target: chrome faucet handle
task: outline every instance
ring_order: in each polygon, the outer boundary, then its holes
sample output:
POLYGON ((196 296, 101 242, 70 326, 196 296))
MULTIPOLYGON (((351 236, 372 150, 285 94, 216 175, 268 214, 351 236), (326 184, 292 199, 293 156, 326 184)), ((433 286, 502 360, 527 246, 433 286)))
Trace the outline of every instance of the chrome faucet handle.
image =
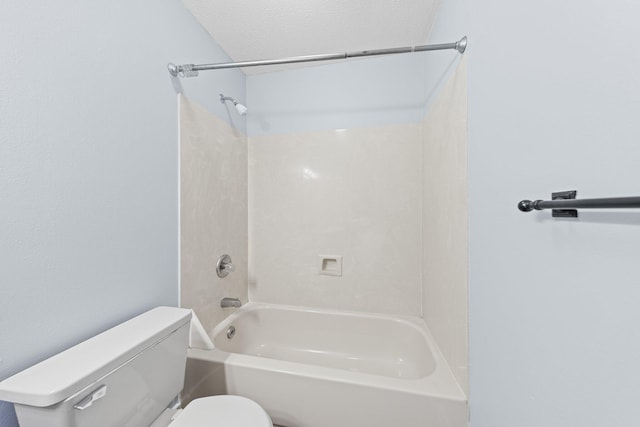
POLYGON ((235 267, 233 264, 230 256, 224 253, 218 260, 216 266, 216 272, 219 278, 224 278, 230 273, 235 271, 235 267))

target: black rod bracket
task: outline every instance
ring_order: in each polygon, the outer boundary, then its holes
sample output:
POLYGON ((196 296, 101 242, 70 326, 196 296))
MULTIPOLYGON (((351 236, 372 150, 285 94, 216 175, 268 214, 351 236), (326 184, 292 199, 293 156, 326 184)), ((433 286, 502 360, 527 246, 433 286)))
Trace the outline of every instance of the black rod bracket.
MULTIPOLYGON (((530 201, 532 200, 523 200, 518 203, 518 209, 523 212, 529 212, 533 210, 543 210, 549 208, 544 205, 549 203, 548 201, 540 200, 530 201)), ((552 211, 552 217, 563 218, 574 218, 578 217, 578 213, 576 209, 554 209, 552 211)), ((576 199, 577 194, 577 190, 569 190, 571 191, 554 192, 551 197, 552 201, 576 199)))
POLYGON ((584 199, 576 199, 577 192, 576 190, 552 193, 552 200, 523 200, 518 203, 518 209, 523 212, 529 212, 535 210, 553 209, 553 217, 575 218, 578 217, 577 209, 640 209, 640 196, 584 199))
MULTIPOLYGON (((559 218, 578 218, 578 211, 575 209, 552 209, 552 217, 559 218)), ((556 192, 552 193, 552 200, 565 200, 576 199, 577 193, 576 189, 570 191, 556 192)))

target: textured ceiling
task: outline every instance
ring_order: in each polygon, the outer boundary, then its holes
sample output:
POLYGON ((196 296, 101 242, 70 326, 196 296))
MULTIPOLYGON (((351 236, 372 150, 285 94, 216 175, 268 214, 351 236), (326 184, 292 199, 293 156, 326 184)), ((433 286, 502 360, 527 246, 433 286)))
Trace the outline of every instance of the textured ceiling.
MULTIPOLYGON (((183 0, 185 5, 234 61, 277 58, 293 56, 407 46, 425 44, 431 29, 439 0, 260 0, 183 0)), ((266 72, 284 68, 271 67, 245 68, 246 73, 266 72)))

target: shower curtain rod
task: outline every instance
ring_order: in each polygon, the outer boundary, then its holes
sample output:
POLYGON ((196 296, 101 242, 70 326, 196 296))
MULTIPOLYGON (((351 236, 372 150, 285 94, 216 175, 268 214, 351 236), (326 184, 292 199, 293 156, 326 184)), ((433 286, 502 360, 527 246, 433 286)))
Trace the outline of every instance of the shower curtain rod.
POLYGON ((312 62, 332 60, 339 60, 351 58, 394 54, 418 52, 441 50, 454 49, 463 54, 467 46, 467 37, 465 36, 458 41, 450 43, 394 48, 372 50, 340 53, 336 54, 324 54, 293 57, 278 59, 260 60, 207 64, 188 64, 176 65, 170 62, 167 67, 171 75, 175 77, 193 77, 198 76, 199 71, 272 65, 295 63, 312 62))

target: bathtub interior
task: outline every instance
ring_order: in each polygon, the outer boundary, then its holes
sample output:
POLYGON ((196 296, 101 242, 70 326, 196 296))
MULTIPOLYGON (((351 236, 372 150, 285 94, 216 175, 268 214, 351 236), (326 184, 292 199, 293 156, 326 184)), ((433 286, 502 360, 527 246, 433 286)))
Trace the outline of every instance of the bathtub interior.
POLYGON ((417 325, 404 319, 340 312, 321 311, 288 307, 277 307, 252 304, 226 319, 212 331, 214 346, 222 351, 274 359, 397 378, 414 379, 426 377, 434 371, 436 363, 425 332, 417 325), (231 326, 235 332, 230 339, 227 332, 231 326))

